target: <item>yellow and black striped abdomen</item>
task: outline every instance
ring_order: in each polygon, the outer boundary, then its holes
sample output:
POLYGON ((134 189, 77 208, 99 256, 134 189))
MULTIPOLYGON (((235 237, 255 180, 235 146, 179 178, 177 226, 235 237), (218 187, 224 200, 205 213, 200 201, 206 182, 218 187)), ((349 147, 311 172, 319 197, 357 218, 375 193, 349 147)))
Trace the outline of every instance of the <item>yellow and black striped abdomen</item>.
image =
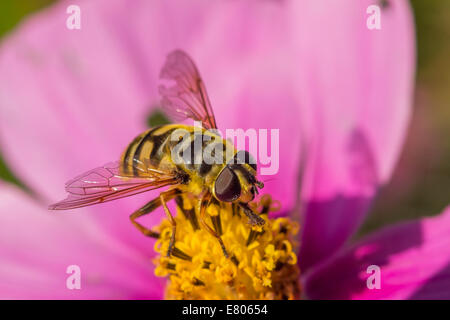
POLYGON ((122 165, 122 170, 125 175, 130 175, 139 176, 140 172, 133 163, 138 162, 148 164, 155 169, 166 170, 176 170, 188 173, 191 178, 196 180, 200 179, 206 182, 211 182, 224 166, 226 162, 226 158, 234 155, 236 151, 231 143, 208 131, 191 126, 173 124, 153 128, 146 131, 134 139, 124 152, 121 159, 122 165), (212 163, 203 159, 204 150, 210 149, 214 155, 214 150, 221 150, 220 158, 217 162, 212 163))
POLYGON ((169 138, 175 126, 173 125, 166 125, 164 126, 160 126, 147 130, 134 139, 123 153, 121 159, 123 175, 129 175, 138 176, 142 173, 135 167, 137 162, 142 163, 158 170, 161 161, 165 155, 164 151, 166 142, 169 138))

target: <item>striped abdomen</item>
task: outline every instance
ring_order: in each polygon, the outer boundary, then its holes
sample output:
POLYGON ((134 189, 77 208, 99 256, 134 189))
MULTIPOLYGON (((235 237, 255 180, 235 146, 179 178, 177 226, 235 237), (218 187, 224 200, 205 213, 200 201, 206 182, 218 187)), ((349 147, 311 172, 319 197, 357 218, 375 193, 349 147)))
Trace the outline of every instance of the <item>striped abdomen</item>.
POLYGON ((225 164, 227 157, 233 156, 236 152, 234 148, 230 143, 218 136, 206 130, 202 130, 193 126, 179 125, 166 125, 150 129, 135 138, 122 155, 122 170, 125 175, 130 175, 139 176, 140 173, 133 164, 137 161, 147 164, 156 169, 171 171, 172 170, 181 170, 188 173, 192 177, 193 175, 203 180, 212 179, 218 174, 225 164), (205 154, 214 156, 214 160, 204 158, 205 154))

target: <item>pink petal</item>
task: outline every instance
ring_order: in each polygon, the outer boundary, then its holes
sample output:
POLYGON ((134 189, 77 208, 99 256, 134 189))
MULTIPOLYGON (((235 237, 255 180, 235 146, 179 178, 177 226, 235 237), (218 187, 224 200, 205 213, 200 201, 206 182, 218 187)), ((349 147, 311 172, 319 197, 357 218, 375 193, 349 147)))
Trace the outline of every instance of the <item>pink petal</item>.
MULTIPOLYGON (((373 141, 372 120, 379 114, 361 117, 357 98, 351 98, 355 88, 351 82, 343 86, 348 94, 336 94, 332 83, 342 83, 342 74, 331 77, 325 72, 315 74, 317 68, 330 65, 321 61, 331 49, 324 45, 311 46, 321 35, 320 21, 306 15, 311 4, 300 2, 245 2, 227 1, 222 2, 200 1, 188 4, 184 1, 136 1, 131 6, 129 1, 102 1, 82 3, 82 30, 69 31, 65 27, 65 10, 67 3, 60 4, 30 20, 4 43, 0 51, 0 136, 7 159, 17 174, 31 187, 53 201, 63 196, 63 183, 74 175, 117 158, 124 147, 143 128, 150 105, 159 98, 156 92, 156 79, 166 53, 175 48, 182 48, 194 57, 203 76, 221 128, 257 128, 280 129, 280 171, 264 190, 282 201, 286 208, 291 207, 296 197, 295 189, 302 133, 308 148, 308 169, 305 198, 321 202, 342 193, 345 201, 348 195, 359 197, 362 189, 368 198, 372 195, 374 180, 383 178, 374 174, 369 154, 375 152, 357 142, 368 140, 379 149, 385 142, 386 167, 392 166, 400 138, 389 136, 389 141, 373 141), (356 123, 351 132, 361 132, 362 137, 348 141, 344 126, 340 135, 334 129, 333 115, 342 115, 345 110, 356 123), (325 97, 333 97, 333 106, 350 104, 349 110, 340 108, 328 114, 325 97), (330 170, 324 163, 324 157, 336 160, 336 169, 330 170), (349 166, 358 168, 349 178, 344 174, 349 166), (342 148, 356 151, 340 153, 342 148), (324 99, 319 105, 317 97, 324 99)), ((116 212, 127 213, 141 205, 143 197, 105 205, 93 210, 101 227, 122 240, 135 244, 144 251, 148 242, 140 239, 129 223, 118 223, 116 212)), ((391 84, 389 79, 372 83, 374 92, 398 93, 399 106, 405 104, 404 92, 409 90, 397 86, 405 82, 401 77, 391 84)), ((383 121, 382 131, 390 134, 388 123, 402 133, 408 108, 398 107, 398 114, 385 113, 391 121, 383 121)), ((355 220, 340 237, 341 226, 329 225, 330 239, 326 244, 333 247, 343 242, 360 219, 355 220)), ((392 47, 408 68, 409 64, 393 32, 381 31, 373 42, 385 42, 385 38, 396 40, 392 47)), ((388 107, 387 98, 364 100, 366 114, 376 102, 388 107)), ((319 240, 308 247, 320 254, 329 251, 319 240)), ((315 223, 306 221, 304 226, 317 236, 315 223)), ((412 43, 406 26, 400 34, 406 37, 406 44, 412 43)), ((397 70, 386 61, 377 61, 376 67, 387 65, 391 70, 397 70)), ((343 75, 356 68, 345 63, 343 75)), ((346 28, 354 26, 354 20, 349 19, 346 28)), ((342 7, 332 11, 335 19, 342 7)), ((354 59, 357 71, 359 64, 362 60, 354 59)), ((356 76, 357 84, 366 78, 356 76)), ((355 210, 358 219, 362 210, 355 210)), ((389 10, 398 11, 394 5, 389 10)))
MULTIPOLYGON (((167 53, 176 48, 184 49, 193 56, 205 81, 221 128, 281 128, 280 137, 282 147, 279 166, 281 171, 275 180, 266 183, 265 192, 270 191, 289 208, 295 196, 295 176, 299 139, 297 107, 295 92, 291 87, 296 75, 290 72, 294 59, 290 45, 295 34, 286 32, 291 22, 287 21, 288 9, 276 2, 198 1, 194 2, 178 1, 109 1, 81 2, 82 30, 69 30, 65 28, 67 3, 61 3, 31 18, 5 40, 0 48, 0 131, 2 151, 15 173, 28 185, 45 198, 46 205, 64 197, 64 182, 83 172, 118 158, 121 152, 134 136, 144 129, 146 117, 159 96, 156 92, 159 72, 167 53)), ((100 237, 111 239, 128 249, 132 248, 151 260, 153 242, 140 234, 129 222, 127 215, 157 194, 146 194, 77 211, 70 218, 98 231, 100 237)), ((156 212, 146 219, 147 225, 154 225, 163 215, 156 212)), ((26 237, 22 246, 34 245, 31 238, 26 237)), ((17 220, 25 224, 25 216, 17 220)), ((50 235, 53 228, 46 229, 50 235)), ((71 213, 60 213, 65 217, 71 213)))
POLYGON ((297 106, 290 84, 295 81, 289 71, 294 59, 285 60, 291 49, 286 28, 291 27, 286 20, 288 13, 285 7, 273 2, 222 2, 198 1, 193 4, 182 1, 134 1, 131 7, 127 1, 108 2, 96 1, 81 4, 82 22, 81 30, 69 30, 65 28, 65 4, 59 4, 29 20, 5 42, 0 50, 1 83, 0 100, 0 134, 5 155, 12 168, 27 184, 48 198, 62 196, 62 184, 72 176, 117 158, 134 136, 144 129, 146 116, 159 96, 156 92, 158 75, 166 54, 175 48, 182 48, 193 56, 204 78, 221 128, 282 128, 280 163, 281 172, 266 190, 275 192, 275 197, 288 197, 287 206, 296 193, 291 186, 295 181, 297 158, 287 146, 298 145, 297 106), (279 65, 275 67, 266 61, 276 61, 279 65))
POLYGON ((305 133, 306 163, 302 198, 305 204, 300 262, 304 271, 330 255, 344 243, 360 224, 378 187, 389 179, 401 149, 411 112, 415 59, 413 19, 407 1, 389 1, 389 6, 381 10, 381 30, 370 30, 366 27, 367 7, 377 2, 372 0, 356 1, 320 1, 313 0, 295 2, 292 12, 304 27, 299 29, 296 36, 299 80, 296 84, 303 112, 301 122, 305 133))
POLYGON ((157 71, 161 62, 151 57, 139 59, 142 53, 141 44, 132 45, 134 33, 127 25, 117 23, 124 11, 125 1, 110 5, 103 1, 87 2, 81 4, 82 20, 81 30, 67 30, 66 25, 68 3, 61 3, 31 18, 4 42, 0 50, 0 67, 2 71, 0 77, 0 132, 2 139, 2 150, 15 173, 31 187, 49 199, 55 200, 63 195, 63 183, 80 172, 117 159, 129 141, 144 129, 147 115, 156 98, 157 71))
MULTIPOLYGON (((29 186, 45 199, 47 205, 65 197, 64 183, 78 174, 108 162, 117 160, 125 147, 134 137, 145 129, 146 118, 158 98, 156 91, 158 73, 168 47, 158 46, 162 50, 155 52, 147 51, 158 42, 149 34, 144 42, 144 31, 159 29, 151 26, 141 26, 133 15, 141 16, 143 11, 154 12, 147 2, 135 2, 136 7, 131 9, 127 1, 117 1, 111 5, 107 0, 81 3, 82 21, 81 30, 67 30, 66 25, 68 3, 60 3, 31 18, 2 43, 0 51, 0 132, 2 152, 15 173, 29 186)), ((152 247, 148 245, 148 239, 139 234, 128 221, 127 215, 155 196, 146 194, 146 198, 139 197, 81 212, 95 211, 95 223, 113 236, 139 248, 144 252, 152 252, 152 247), (121 212, 120 218, 112 212, 121 212)), ((147 18, 145 24, 155 20, 147 18)))
MULTIPOLYGON (((376 233, 357 244, 340 252, 337 256, 327 261, 306 275, 305 288, 308 297, 314 299, 450 299, 450 255, 448 249, 450 245, 450 206, 443 213, 438 216, 400 224, 388 227, 376 233), (368 289, 367 284, 368 277, 374 275, 373 271, 367 272, 367 268, 372 265, 380 266, 380 289, 368 289)), ((368 283, 373 283, 371 278, 368 283)))
POLYGON ((39 205, 22 191, 10 186, 0 185, 0 224, 2 229, 0 233, 0 299, 116 299, 163 298, 163 281, 153 275, 153 268, 150 258, 134 248, 126 246, 112 237, 107 236, 95 226, 87 215, 72 215, 50 212, 39 205), (67 290, 66 280, 69 276, 66 271, 69 265, 78 265, 81 270, 81 290, 67 290))
POLYGON ((277 173, 261 175, 260 179, 266 183, 262 192, 271 194, 274 198, 280 200, 283 208, 289 210, 295 202, 297 174, 299 163, 301 128, 299 123, 301 118, 298 100, 293 84, 299 81, 299 74, 291 71, 300 64, 293 52, 292 41, 296 36, 295 31, 301 28, 302 22, 293 20, 289 13, 289 2, 261 1, 249 3, 245 2, 225 2, 219 10, 226 10, 230 18, 226 19, 217 12, 210 12, 211 20, 203 26, 209 30, 204 39, 195 51, 201 72, 204 78, 215 112, 219 128, 225 133, 226 129, 256 130, 259 134, 261 129, 267 129, 267 136, 263 133, 258 135, 257 153, 252 152, 252 148, 246 147, 259 159, 258 167, 261 174, 263 166, 267 169, 271 164, 277 173), (276 141, 272 140, 271 134, 279 129, 279 143, 272 157, 270 164, 262 164, 261 153, 267 154, 261 147, 262 137, 266 136, 269 144, 267 148, 269 154, 276 141))
MULTIPOLYGON (((286 32, 290 25, 288 8, 276 2, 199 1, 188 4, 184 1, 135 1, 131 6, 128 1, 96 1, 81 4, 82 16, 81 30, 69 30, 65 28, 66 4, 59 4, 29 20, 4 42, 0 50, 0 134, 3 152, 16 174, 50 203, 64 197, 63 185, 65 181, 87 170, 117 159, 124 148, 144 127, 146 116, 159 97, 156 92, 158 75, 166 54, 175 48, 182 48, 193 56, 205 81, 221 129, 232 128, 280 129, 279 174, 261 178, 267 182, 264 191, 281 200, 286 208, 292 207, 294 197, 299 148, 298 105, 292 85, 296 79, 290 68, 297 61, 291 53, 292 33, 286 32)), ((145 238, 138 245, 136 230, 130 231, 129 223, 117 223, 117 216, 110 212, 121 212, 121 219, 153 196, 147 195, 140 198, 121 201, 114 205, 106 204, 94 209, 99 225, 122 239, 129 239, 128 231, 132 232, 135 244, 144 249, 145 238)))

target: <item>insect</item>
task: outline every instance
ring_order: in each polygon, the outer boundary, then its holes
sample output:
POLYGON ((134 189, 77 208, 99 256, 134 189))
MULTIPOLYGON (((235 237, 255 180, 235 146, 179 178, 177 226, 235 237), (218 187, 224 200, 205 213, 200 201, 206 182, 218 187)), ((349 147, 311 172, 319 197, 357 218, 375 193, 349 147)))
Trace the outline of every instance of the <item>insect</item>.
POLYGON ((251 210, 248 204, 264 185, 256 179, 256 163, 247 151, 238 151, 230 141, 225 140, 213 130, 218 128, 204 83, 192 59, 184 51, 176 50, 169 54, 161 71, 160 78, 174 83, 170 88, 160 85, 159 90, 162 97, 162 104, 167 111, 181 119, 189 118, 202 123, 202 128, 179 124, 164 125, 147 130, 134 139, 123 152, 120 160, 89 171, 67 182, 65 188, 69 197, 48 207, 53 210, 62 210, 83 207, 114 200, 165 187, 169 187, 158 196, 130 215, 130 220, 144 235, 157 238, 158 234, 139 223, 136 219, 153 211, 162 206, 172 226, 172 232, 167 255, 171 255, 174 247, 176 232, 176 223, 167 205, 168 201, 186 196, 195 200, 202 226, 218 240, 226 257, 229 256, 219 234, 206 223, 206 209, 211 202, 232 203, 240 206, 252 225, 264 225, 264 220, 251 210), (213 150, 209 153, 217 160, 208 162, 202 157, 206 149, 213 150), (202 148, 194 148, 198 144, 202 148), (185 152, 190 148, 190 153, 185 152))

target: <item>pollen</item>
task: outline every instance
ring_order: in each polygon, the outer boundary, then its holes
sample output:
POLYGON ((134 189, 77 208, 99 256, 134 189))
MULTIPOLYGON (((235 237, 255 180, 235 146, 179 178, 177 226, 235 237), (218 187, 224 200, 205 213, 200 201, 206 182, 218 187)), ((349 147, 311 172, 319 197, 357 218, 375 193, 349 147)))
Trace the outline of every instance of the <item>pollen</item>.
POLYGON ((197 219, 198 213, 193 199, 184 198, 177 202, 177 214, 175 218, 177 226, 175 246, 170 257, 166 256, 171 236, 172 226, 166 219, 157 227, 160 235, 154 246, 159 255, 154 260, 156 276, 168 278, 165 295, 167 299, 284 299, 296 299, 300 296, 299 273, 296 251, 297 243, 293 240, 299 229, 298 224, 285 217, 270 219, 268 213, 280 210, 279 204, 268 195, 264 195, 256 202, 252 204, 252 209, 265 220, 264 226, 252 226, 238 205, 226 203, 210 203, 207 212, 207 222, 221 238, 229 255, 226 257, 216 237, 200 226, 197 219))

